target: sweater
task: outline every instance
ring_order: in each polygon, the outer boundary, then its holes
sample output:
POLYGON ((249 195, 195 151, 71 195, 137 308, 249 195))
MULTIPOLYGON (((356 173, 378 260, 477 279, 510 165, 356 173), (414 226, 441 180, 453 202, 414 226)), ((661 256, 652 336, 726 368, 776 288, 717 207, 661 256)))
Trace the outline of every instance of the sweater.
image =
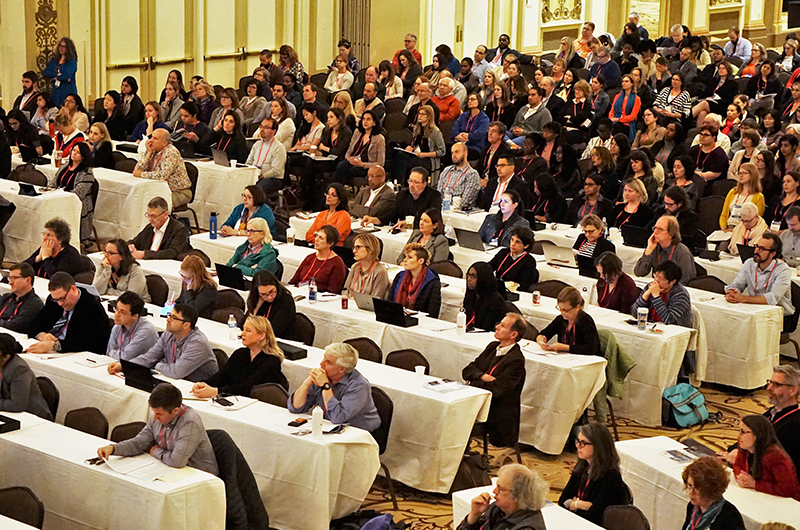
POLYGON ((41 247, 34 252, 25 262, 32 266, 36 275, 43 278, 49 278, 56 272, 63 271, 73 276, 85 270, 80 254, 75 247, 68 244, 58 253, 36 263, 36 258, 41 251, 41 247))
POLYGON ((608 471, 596 480, 588 480, 588 467, 583 461, 579 461, 561 495, 558 502, 559 506, 566 507, 565 501, 576 498, 592 503, 590 510, 576 510, 576 514, 598 525, 602 523, 602 517, 606 508, 611 506, 628 504, 628 496, 627 489, 619 471, 615 469, 608 471))
POLYGON ((267 270, 276 275, 279 269, 278 262, 278 250, 273 247, 270 243, 263 243, 258 252, 244 257, 243 256, 251 244, 246 241, 236 249, 235 253, 226 265, 235 267, 241 270, 245 276, 254 276, 256 272, 263 270, 267 270))
POLYGON ((539 282, 539 273, 536 264, 536 260, 530 253, 526 252, 515 260, 510 255, 510 249, 504 248, 497 252, 489 263, 495 273, 496 278, 504 282, 514 282, 519 284, 519 290, 529 292, 532 285, 539 282))
POLYGON ((261 351, 251 361, 251 353, 249 349, 244 347, 236 350, 232 353, 228 360, 218 372, 205 381, 209 386, 217 388, 220 394, 224 393, 248 397, 253 386, 269 383, 276 383, 288 390, 288 382, 281 370, 281 361, 277 356, 261 351))
MULTIPOLYGON (((286 339, 291 338, 296 314, 296 307, 295 302, 290 293, 285 289, 278 289, 278 293, 273 303, 263 302, 255 313, 256 316, 261 316, 267 318, 272 326, 275 336, 286 339)), ((253 311, 249 310, 250 314, 253 311)))
POLYGON ((545 328, 539 334, 549 340, 552 336, 557 335, 557 342, 568 345, 569 349, 568 353, 574 354, 602 356, 599 338, 596 326, 592 317, 581 309, 579 312, 574 324, 573 329, 567 330, 568 322, 563 316, 559 315, 545 328))
POLYGON ((332 213, 328 210, 323 210, 317 214, 310 228, 307 230, 305 240, 310 243, 314 242, 315 233, 322 227, 326 225, 330 225, 337 229, 339 233, 339 240, 333 244, 339 246, 343 246, 345 240, 350 233, 352 228, 350 215, 348 211, 344 210, 338 210, 332 213))
POLYGON ((643 297, 646 290, 642 292, 632 306, 630 312, 636 318, 639 308, 649 308, 648 320, 651 322, 661 322, 672 325, 672 324, 692 328, 692 320, 691 299, 689 294, 685 287, 679 283, 675 283, 667 295, 666 302, 662 296, 650 296, 646 301, 643 297))
POLYGON ((679 283, 685 284, 697 275, 694 259, 689 249, 682 242, 663 248, 658 244, 656 248, 649 256, 643 253, 642 257, 637 262, 634 269, 635 276, 647 276, 653 272, 657 265, 668 260, 675 262, 682 269, 682 276, 679 283))
POLYGON ((598 306, 615 310, 624 313, 629 313, 633 304, 638 297, 640 290, 636 285, 633 279, 623 272, 618 279, 615 287, 610 293, 607 282, 602 278, 599 279, 597 284, 598 300, 598 306))
POLYGON ((347 273, 346 267, 342 259, 337 255, 331 251, 331 254, 324 260, 319 260, 316 253, 309 254, 301 263, 291 280, 287 283, 298 286, 304 284, 314 278, 319 292, 326 292, 340 294, 343 287, 347 273))
MULTIPOLYGON (((773 445, 768 447, 761 461, 761 477, 756 481, 755 490, 760 492, 783 497, 790 497, 800 501, 800 487, 794 465, 788 455, 779 446, 773 445)), ((749 451, 739 448, 736 459, 733 465, 734 474, 737 478, 741 472, 751 473, 752 467, 751 463, 754 456, 749 451)))

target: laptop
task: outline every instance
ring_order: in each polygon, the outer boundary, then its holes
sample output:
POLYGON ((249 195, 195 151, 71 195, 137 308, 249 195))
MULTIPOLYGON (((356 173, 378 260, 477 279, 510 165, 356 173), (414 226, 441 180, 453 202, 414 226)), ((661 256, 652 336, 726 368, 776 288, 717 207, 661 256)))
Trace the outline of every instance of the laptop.
POLYGON ((138 153, 138 145, 134 143, 116 143, 115 148, 116 150, 125 152, 138 153))
POLYGON ((215 263, 215 268, 217 273, 219 284, 222 286, 242 291, 249 290, 247 283, 250 283, 245 280, 242 270, 237 268, 217 263, 215 263))
POLYGON ((546 224, 540 221, 535 218, 535 213, 530 210, 522 210, 523 216, 529 223, 531 230, 538 231, 542 230, 546 228, 546 224))
POLYGON ((548 245, 546 244, 542 247, 546 263, 549 265, 572 268, 578 268, 573 249, 569 248, 561 247, 554 245, 548 245))
POLYGON ((486 251, 497 248, 497 246, 484 243, 479 233, 474 231, 459 228, 455 228, 456 236, 459 246, 485 252, 486 251))
MULTIPOLYGON (((230 162, 226 152, 221 150, 212 148, 212 154, 214 163, 221 166, 230 167, 230 162)), ((248 167, 241 161, 237 161, 236 167, 239 168, 248 167)))
POLYGON ((652 231, 646 228, 635 226, 631 226, 626 224, 621 227, 621 232, 623 239, 625 245, 637 248, 646 248, 649 237, 652 235, 652 231))
POLYGON ((153 388, 164 381, 153 376, 151 369, 145 366, 125 360, 120 360, 122 371, 125 377, 125 382, 126 386, 130 386, 148 392, 152 392, 153 388))
POLYGON ((18 194, 28 196, 34 197, 40 195, 40 193, 36 191, 34 185, 27 183, 23 182, 19 182, 19 189, 18 194))
POLYGON ((402 305, 396 302, 374 298, 373 303, 376 317, 376 321, 398 326, 403 327, 411 327, 419 324, 418 318, 408 315, 402 305))
POLYGON ((355 301, 358 308, 362 310, 371 312, 375 312, 373 300, 373 296, 369 294, 363 293, 351 292, 350 295, 355 301))
POLYGON ((743 263, 754 256, 755 251, 755 247, 750 246, 741 244, 737 244, 738 252, 742 262, 743 263))
POLYGON ((37 161, 40 157, 35 147, 27 146, 23 145, 19 147, 19 153, 21 157, 24 162, 32 162, 41 164, 42 163, 37 161))
POLYGON ((177 148, 183 159, 195 159, 208 158, 204 155, 195 153, 195 145, 193 142, 183 141, 172 143, 177 148))

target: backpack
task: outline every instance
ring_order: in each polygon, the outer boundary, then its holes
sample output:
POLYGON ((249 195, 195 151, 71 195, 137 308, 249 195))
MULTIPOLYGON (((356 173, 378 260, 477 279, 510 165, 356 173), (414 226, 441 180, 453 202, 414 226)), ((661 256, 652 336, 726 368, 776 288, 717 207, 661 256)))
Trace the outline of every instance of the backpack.
POLYGON ((686 428, 704 422, 709 419, 709 413, 706 407, 704 395, 697 389, 688 383, 681 383, 663 390, 662 399, 662 421, 665 425, 686 428))
POLYGON ((489 469, 489 459, 488 455, 469 451, 464 454, 460 463, 455 477, 450 489, 450 493, 466 489, 490 485, 491 481, 488 471, 489 469))

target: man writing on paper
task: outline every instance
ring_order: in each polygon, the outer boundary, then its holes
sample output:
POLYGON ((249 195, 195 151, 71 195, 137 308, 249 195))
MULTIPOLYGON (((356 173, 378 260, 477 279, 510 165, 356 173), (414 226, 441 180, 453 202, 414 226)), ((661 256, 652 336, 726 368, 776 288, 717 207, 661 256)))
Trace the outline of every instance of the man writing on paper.
POLYGON ((180 390, 168 383, 161 383, 154 388, 149 398, 149 405, 154 415, 136 437, 126 441, 101 447, 97 452, 98 456, 104 460, 108 459, 111 455, 126 456, 134 456, 148 452, 168 466, 178 468, 189 466, 218 476, 218 468, 212 447, 200 417, 192 408, 182 404, 182 396, 180 390))

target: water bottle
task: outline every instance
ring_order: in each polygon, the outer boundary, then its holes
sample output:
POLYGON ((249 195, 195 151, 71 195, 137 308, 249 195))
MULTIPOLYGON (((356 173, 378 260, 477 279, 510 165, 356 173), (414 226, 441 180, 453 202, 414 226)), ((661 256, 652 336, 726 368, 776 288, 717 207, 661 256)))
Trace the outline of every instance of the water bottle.
POLYGON ((610 239, 610 228, 607 221, 606 217, 602 217, 604 218, 602 220, 605 227, 605 235, 606 239, 610 239))
POLYGON ((170 314, 170 313, 173 308, 175 304, 175 292, 174 290, 170 292, 170 295, 164 306, 165 310, 164 314, 170 314))
POLYGON ((323 418, 323 412, 320 406, 315 406, 312 410, 312 419, 311 423, 312 431, 312 436, 319 436, 322 434, 323 418))
POLYGON ((229 329, 229 340, 234 341, 238 340, 238 329, 237 322, 233 314, 230 314, 227 324, 229 329))
POLYGON ((308 288, 308 299, 310 304, 315 304, 317 300, 317 285, 315 279, 313 276, 309 283, 308 288))
POLYGON ((449 220, 448 220, 445 225, 445 236, 448 238, 456 240, 456 236, 454 228, 451 221, 449 220))
POLYGON ((466 333, 467 317, 465 309, 462 307, 456 317, 457 331, 459 335, 463 335, 466 333))
POLYGON ((209 222, 209 239, 217 239, 217 232, 218 228, 217 223, 217 212, 211 212, 209 222))
POLYGON ((443 200, 443 205, 442 207, 443 211, 449 211, 451 206, 451 194, 449 193, 445 193, 443 200))

